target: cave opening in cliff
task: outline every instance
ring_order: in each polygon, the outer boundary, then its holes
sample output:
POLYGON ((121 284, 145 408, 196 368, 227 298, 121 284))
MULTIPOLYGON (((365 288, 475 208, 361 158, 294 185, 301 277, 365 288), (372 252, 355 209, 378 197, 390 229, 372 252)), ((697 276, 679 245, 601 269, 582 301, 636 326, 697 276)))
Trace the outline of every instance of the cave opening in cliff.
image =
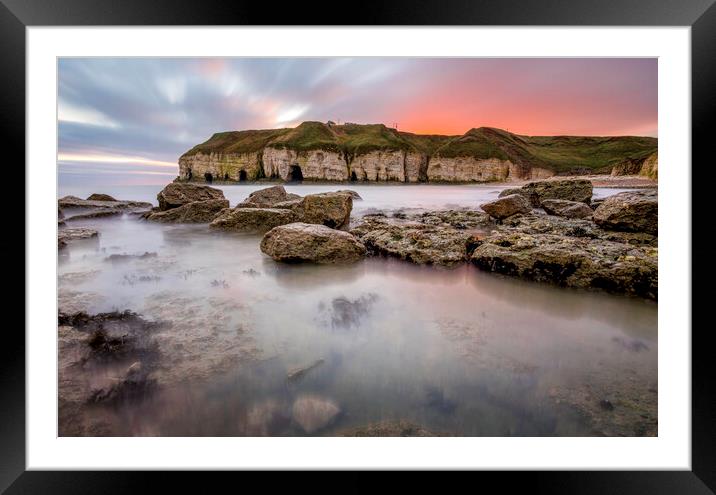
POLYGON ((288 181, 291 182, 299 182, 303 180, 303 177, 301 167, 297 165, 291 165, 290 168, 288 176, 288 181))
POLYGON ((208 183, 212 183, 213 179, 213 175, 210 173, 208 172, 204 174, 205 180, 208 183))
POLYGON ((225 173, 224 176, 224 180, 226 181, 230 180, 228 179, 230 178, 228 173, 225 173))
POLYGON ((353 172, 352 170, 351 174, 350 181, 353 182, 357 181, 357 176, 354 170, 353 172))
POLYGON ((247 173, 245 170, 241 170, 239 173, 239 182, 242 182, 247 180, 247 173))

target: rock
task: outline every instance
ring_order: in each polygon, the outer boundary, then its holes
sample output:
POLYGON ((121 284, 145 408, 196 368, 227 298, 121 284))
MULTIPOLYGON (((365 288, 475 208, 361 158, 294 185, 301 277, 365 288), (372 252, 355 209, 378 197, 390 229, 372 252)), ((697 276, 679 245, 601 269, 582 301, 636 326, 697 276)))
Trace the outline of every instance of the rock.
POLYGON ((65 216, 61 209, 58 206, 58 220, 64 219, 65 217, 65 216))
POLYGON ((658 279, 658 249, 650 247, 639 247, 607 241, 547 234, 495 233, 476 248, 471 257, 472 263, 485 270, 542 282, 547 282, 569 287, 600 289, 653 299, 657 299, 658 279))
POLYGON ((270 256, 276 261, 291 262, 312 262, 322 264, 355 262, 363 258, 366 253, 365 247, 352 235, 346 232, 332 229, 324 226, 299 222, 276 227, 265 234, 260 246, 262 252, 270 256))
POLYGON ((345 193, 350 194, 353 200, 362 200, 363 198, 356 191, 350 190, 339 190, 335 192, 338 193, 345 193))
MULTIPOLYGON (((301 204, 302 198, 297 198, 299 199, 293 199, 277 203, 271 206, 272 208, 287 209, 294 209, 300 205, 301 204)), ((241 205, 237 206, 238 207, 241 205)))
POLYGON ((482 204, 481 208, 491 216, 500 220, 519 213, 526 213, 531 210, 531 206, 528 200, 523 195, 517 194, 511 194, 487 203, 482 204))
POLYGON ((117 200, 111 196, 106 194, 96 193, 94 193, 87 197, 87 200, 92 201, 111 201, 116 202, 117 200))
POLYGON ((571 218, 587 218, 592 216, 593 211, 589 206, 584 203, 557 199, 546 199, 541 201, 542 207, 548 214, 571 218))
POLYGON ((147 209, 152 207, 151 203, 136 201, 131 201, 121 200, 115 201, 103 200, 99 201, 95 200, 87 200, 75 197, 76 196, 66 196, 58 200, 58 208, 71 208, 114 209, 147 209))
POLYGON ((321 359, 318 359, 308 366, 297 368, 292 369, 288 371, 287 376, 287 382, 296 382, 302 379, 307 373, 323 364, 325 360, 321 359))
POLYGON ((99 234, 96 230, 85 228, 64 228, 58 231, 58 247, 64 247, 70 242, 78 240, 97 238, 99 234))
POLYGON ((368 216, 350 232, 362 241, 371 255, 385 255, 395 257, 418 264, 435 265, 452 265, 466 261, 475 241, 475 235, 443 224, 435 225, 426 224, 415 221, 403 221, 391 219, 380 216, 368 216))
POLYGON ((163 211, 151 212, 146 218, 151 221, 166 223, 208 223, 215 219, 220 212, 229 207, 229 201, 225 199, 212 199, 214 200, 198 201, 184 204, 178 207, 163 211))
POLYGON ((529 197, 529 193, 520 187, 516 188, 508 188, 503 190, 499 193, 498 198, 503 198, 503 197, 515 194, 520 194, 529 197))
POLYGON ((528 193, 531 202, 534 207, 540 207, 543 200, 550 199, 559 199, 578 202, 590 203, 593 193, 593 186, 590 180, 583 179, 553 179, 541 181, 531 182, 521 188, 528 193))
POLYGON ((237 206, 237 208, 271 208, 278 203, 299 199, 301 199, 299 195, 288 193, 286 192, 284 187, 280 185, 276 185, 271 187, 252 192, 244 201, 237 206))
POLYGON ((84 213, 72 215, 65 218, 65 221, 72 221, 92 219, 99 218, 103 218, 113 216, 123 215, 127 211, 119 208, 108 208, 104 209, 96 210, 84 213))
POLYGON ((291 223, 295 221, 295 215, 291 210, 274 208, 241 208, 237 206, 235 209, 226 209, 216 216, 209 226, 212 229, 239 232, 260 233, 264 233, 275 227, 291 223))
POLYGON ((145 252, 142 254, 113 254, 105 258, 104 261, 108 261, 114 263, 121 263, 133 260, 134 259, 144 259, 155 258, 158 256, 156 252, 145 252))
POLYGON ((363 295, 356 299, 352 300, 345 297, 338 297, 333 299, 331 303, 331 307, 327 308, 330 316, 330 325, 335 329, 342 329, 359 328, 361 321, 369 312, 378 297, 376 294, 371 293, 363 295))
POLYGON ((331 400, 317 396, 306 395, 298 397, 292 406, 292 415, 293 419, 306 433, 311 434, 327 426, 338 416, 341 411, 337 404, 331 400))
POLYGON ((355 428, 342 432, 340 436, 355 437, 425 437, 440 436, 419 425, 405 420, 394 420, 375 423, 355 428))
POLYGON ((658 231, 658 197, 656 191, 630 191, 616 194, 605 199, 603 203, 594 211, 593 218, 595 223, 602 228, 620 231, 643 232, 656 235, 658 231))
POLYGON ((295 209, 297 220, 306 223, 321 224, 331 228, 340 228, 348 226, 352 207, 352 197, 350 193, 332 192, 325 193, 306 195, 295 209))
POLYGON ((160 210, 165 211, 173 208, 177 208, 185 204, 200 201, 214 200, 218 199, 223 201, 225 198, 222 191, 208 186, 178 182, 174 182, 167 185, 163 190, 158 193, 157 198, 160 210))

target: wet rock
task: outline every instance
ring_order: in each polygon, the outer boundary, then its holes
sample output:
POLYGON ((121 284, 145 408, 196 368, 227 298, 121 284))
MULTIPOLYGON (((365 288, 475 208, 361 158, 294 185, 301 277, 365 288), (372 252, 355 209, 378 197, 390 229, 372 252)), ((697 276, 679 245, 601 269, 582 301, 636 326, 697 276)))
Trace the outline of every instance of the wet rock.
POLYGON ((329 399, 311 395, 305 395, 296 399, 292 407, 292 415, 293 419, 306 433, 311 434, 331 424, 341 412, 339 406, 333 401, 329 399))
POLYGON ((395 257, 418 264, 431 264, 448 266, 466 261, 472 248, 477 241, 473 234, 443 224, 437 225, 426 224, 415 221, 403 221, 386 218, 382 216, 365 216, 361 224, 349 231, 362 241, 371 255, 385 255, 395 257))
POLYGON ((276 227, 265 234, 260 246, 262 252, 270 256, 276 261, 289 262, 312 262, 321 264, 344 263, 349 263, 358 261, 366 255, 366 248, 352 235, 346 232, 332 229, 325 226, 298 222, 276 227))
POLYGON ((151 203, 137 201, 115 200, 117 201, 100 200, 87 200, 72 196, 66 196, 58 200, 58 206, 61 208, 82 208, 103 209, 107 208, 118 209, 147 209, 152 207, 151 203))
POLYGON ((562 286, 598 289, 656 299, 658 284, 658 252, 656 248, 635 246, 607 241, 545 234, 498 233, 484 240, 473 252, 471 258, 475 265, 485 270, 542 282, 549 282, 562 286))
POLYGON ((92 201, 117 201, 116 199, 109 195, 100 193, 94 193, 87 197, 87 200, 92 201))
POLYGON ((99 234, 96 230, 87 228, 63 228, 58 231, 58 247, 65 247, 69 243, 75 241, 97 238, 99 234))
POLYGON ((158 256, 156 252, 147 252, 140 254, 113 254, 105 258, 104 260, 114 263, 122 263, 130 261, 136 259, 143 259, 154 258, 158 256))
POLYGON ((58 220, 61 220, 65 218, 65 216, 61 209, 61 208, 58 207, 58 220))
POLYGON ((294 210, 297 220, 306 223, 319 224, 338 229, 349 226, 348 225, 352 208, 352 197, 350 193, 332 192, 313 194, 305 196, 294 210))
POLYGON ((264 233, 275 227, 291 223, 296 221, 293 211, 285 209, 273 208, 241 208, 237 207, 233 209, 225 209, 218 215, 212 221, 209 226, 212 229, 237 232, 264 233))
POLYGON ((163 223, 208 223, 215 219, 221 211, 229 207, 229 201, 225 199, 212 199, 214 200, 197 201, 184 204, 178 207, 167 210, 150 213, 146 218, 146 220, 163 223))
POLYGON ((588 218, 592 216, 593 212, 592 208, 584 203, 557 199, 546 199, 541 202, 543 208, 548 214, 553 215, 570 218, 588 218))
POLYGON ((507 188, 503 190, 499 193, 498 198, 503 198, 503 197, 511 195, 516 194, 524 195, 525 197, 529 198, 529 193, 520 187, 516 188, 507 188))
POLYGON ((356 191, 352 190, 339 190, 335 192, 338 193, 345 193, 350 194, 353 200, 362 200, 363 198, 356 191))
POLYGON ((72 215, 65 218, 65 222, 83 220, 101 218, 123 215, 126 211, 125 209, 115 208, 108 208, 72 215))
POLYGON ((593 194, 593 186, 590 180, 583 179, 554 179, 532 182, 523 186, 522 190, 528 194, 531 202, 534 207, 540 207, 543 200, 550 199, 558 199, 585 203, 589 204, 593 194))
POLYGON ((345 329, 355 327, 359 327, 361 320, 368 314, 371 307, 377 299, 376 294, 367 294, 353 300, 343 297, 334 298, 331 303, 330 322, 332 327, 345 329))
POLYGON ((463 209, 459 210, 446 210, 430 212, 426 212, 414 215, 408 215, 407 219, 421 223, 438 226, 448 226, 460 230, 476 230, 489 232, 495 226, 495 222, 487 213, 477 210, 472 210, 463 209))
POLYGON ((286 377, 288 382, 297 382, 307 375, 310 371, 318 367, 324 363, 324 359, 318 359, 311 364, 307 366, 296 368, 289 370, 286 377))
POLYGON ((164 211, 179 207, 186 204, 199 201, 218 200, 225 200, 223 192, 210 186, 187 183, 174 182, 167 185, 163 190, 158 193, 157 198, 160 210, 164 211))
POLYGON ((357 437, 430 437, 438 435, 417 424, 403 420, 394 420, 375 423, 355 428, 342 432, 340 436, 357 437))
POLYGON ((531 205, 524 195, 516 194, 511 194, 490 202, 482 204, 480 207, 492 217, 502 220, 503 219, 519 213, 528 213, 531 209, 531 205))
POLYGON ((110 377, 109 381, 100 386, 93 389, 89 394, 88 402, 93 403, 101 402, 106 403, 116 402, 122 400, 135 400, 140 399, 151 393, 156 385, 156 381, 150 378, 148 374, 142 367, 141 362, 135 362, 127 368, 125 372, 119 376, 110 377))
POLYGON ((658 197, 656 191, 630 191, 616 194, 605 199, 603 203, 594 211, 593 219, 596 224, 605 229, 634 232, 644 232, 656 235, 658 231, 658 197))
POLYGON ((284 187, 280 185, 276 185, 271 187, 252 192, 243 202, 238 204, 236 208, 272 208, 278 203, 299 199, 300 199, 300 196, 292 193, 287 193, 284 187))
POLYGON ((297 198, 299 199, 294 199, 276 203, 270 207, 273 207, 271 208, 287 209, 292 210, 296 208, 301 204, 302 198, 297 198))

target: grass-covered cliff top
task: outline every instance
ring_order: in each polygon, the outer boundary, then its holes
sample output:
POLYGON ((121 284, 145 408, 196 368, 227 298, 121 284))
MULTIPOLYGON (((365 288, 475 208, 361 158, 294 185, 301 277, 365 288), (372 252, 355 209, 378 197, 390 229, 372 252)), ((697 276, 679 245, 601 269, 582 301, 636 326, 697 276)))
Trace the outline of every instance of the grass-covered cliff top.
POLYGON ((256 152, 267 146, 303 151, 322 149, 355 156, 378 150, 383 151, 408 150, 444 157, 474 157, 479 159, 496 158, 531 167, 541 167, 561 172, 579 169, 597 170, 630 160, 642 160, 657 150, 657 138, 627 136, 617 137, 541 136, 534 137, 517 135, 500 129, 485 127, 472 129, 461 136, 423 135, 397 131, 382 124, 337 124, 308 121, 290 129, 256 130, 215 133, 210 139, 186 152, 183 157, 200 153, 247 153, 256 152))

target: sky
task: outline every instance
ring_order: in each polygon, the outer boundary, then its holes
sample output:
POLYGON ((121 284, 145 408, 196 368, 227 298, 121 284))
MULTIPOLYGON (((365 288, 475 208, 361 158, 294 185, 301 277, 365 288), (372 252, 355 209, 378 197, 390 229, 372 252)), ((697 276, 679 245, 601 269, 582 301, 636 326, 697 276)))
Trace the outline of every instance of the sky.
POLYGON ((474 127, 490 126, 525 135, 657 135, 657 59, 625 59, 405 58, 61 58, 58 63, 58 166, 61 179, 109 180, 166 181, 177 174, 177 158, 193 146, 208 139, 216 131, 293 127, 306 120, 364 123, 383 123, 408 132, 459 135, 474 127))

